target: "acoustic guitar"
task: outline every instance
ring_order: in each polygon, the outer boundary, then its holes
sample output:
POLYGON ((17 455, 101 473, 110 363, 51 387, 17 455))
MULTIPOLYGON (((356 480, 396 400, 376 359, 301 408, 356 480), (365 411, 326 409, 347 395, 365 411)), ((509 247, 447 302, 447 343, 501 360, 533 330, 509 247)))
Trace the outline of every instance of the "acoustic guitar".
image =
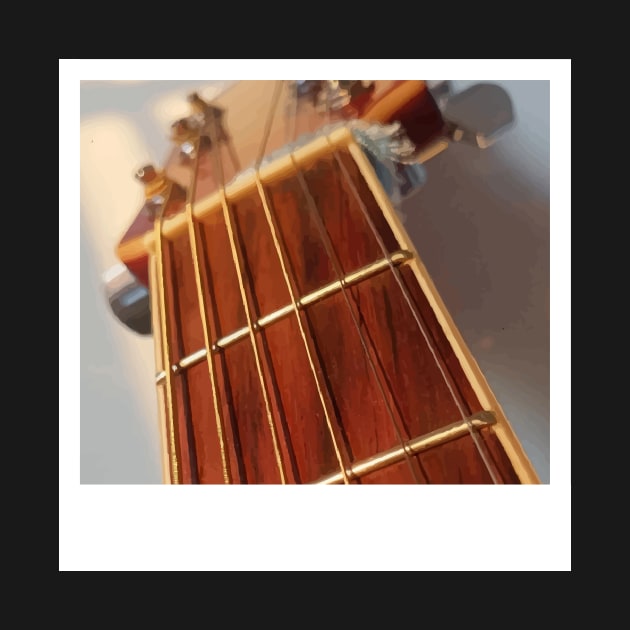
POLYGON ((449 110, 439 106, 443 95, 423 81, 245 81, 236 84, 211 103, 191 93, 189 116, 172 124, 173 151, 163 167, 146 166, 136 173, 145 189, 146 203, 118 245, 117 253, 127 271, 109 282, 110 302, 116 314, 134 331, 154 334, 165 484, 398 484, 419 483, 446 484, 539 483, 538 476, 446 308, 404 228, 393 202, 421 181, 419 165, 454 141, 469 140, 484 148, 494 140, 494 131, 509 124, 509 105, 493 86, 480 86, 449 100, 449 110))

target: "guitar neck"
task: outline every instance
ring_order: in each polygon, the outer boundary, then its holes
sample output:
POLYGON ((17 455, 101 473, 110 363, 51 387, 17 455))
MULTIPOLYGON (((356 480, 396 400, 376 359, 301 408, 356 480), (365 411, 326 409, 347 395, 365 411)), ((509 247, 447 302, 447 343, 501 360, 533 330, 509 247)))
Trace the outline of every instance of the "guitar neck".
MULTIPOLYGON (((150 257, 155 338, 158 344, 158 389, 162 405, 166 480, 175 483, 532 483, 538 479, 496 400, 448 314, 362 149, 345 129, 311 143, 221 193, 217 193, 216 156, 208 147, 198 155, 199 183, 194 203, 185 208, 184 197, 175 195, 153 231, 142 239, 143 254, 150 257)), ((230 148, 222 146, 223 164, 229 163, 230 148)), ((376 115, 383 117, 395 107, 391 104, 376 115)))
MULTIPOLYGON (((414 144, 430 154, 445 143, 438 140, 444 129, 444 121, 424 81, 376 81, 374 92, 358 111, 345 108, 322 117, 307 103, 297 104, 287 88, 277 94, 278 81, 244 81, 236 84, 219 96, 214 103, 223 112, 221 124, 226 136, 220 147, 222 171, 221 178, 215 171, 214 158, 206 152, 201 155, 198 166, 196 198, 203 198, 220 189, 219 178, 228 182, 243 169, 252 165, 258 159, 261 148, 261 137, 266 136, 264 151, 268 155, 301 136, 318 131, 323 121, 334 122, 358 116, 365 121, 380 123, 395 121, 403 126, 407 135, 414 144), (267 129, 268 115, 277 95, 278 101, 274 107, 279 113, 271 118, 271 123, 267 129)), ((140 212, 121 240, 117 250, 118 256, 142 284, 148 285, 148 263, 143 238, 153 231, 153 219, 150 214, 140 212)), ((171 151, 164 168, 165 176, 185 189, 190 186, 192 173, 190 160, 182 159, 180 148, 176 147, 171 151)))

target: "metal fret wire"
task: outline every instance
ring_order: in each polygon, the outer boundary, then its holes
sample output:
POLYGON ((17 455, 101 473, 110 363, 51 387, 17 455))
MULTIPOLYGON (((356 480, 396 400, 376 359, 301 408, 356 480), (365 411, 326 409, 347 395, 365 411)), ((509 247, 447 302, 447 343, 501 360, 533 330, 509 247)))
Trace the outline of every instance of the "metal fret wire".
MULTIPOLYGON (((219 180, 222 210, 229 239, 232 256, 237 276, 241 298, 247 321, 251 345, 253 350, 256 367, 261 387, 269 429, 271 433, 275 458, 280 477, 281 483, 286 485, 286 475, 284 461, 280 450, 276 428, 271 409, 269 397, 254 333, 254 329, 248 303, 243 277, 243 273, 240 265, 232 216, 226 196, 224 172, 218 142, 218 131, 216 117, 210 126, 211 130, 212 153, 215 157, 215 164, 219 180)), ((267 134, 271 128, 268 124, 267 134)))
MULTIPOLYGON (((396 434, 401 446, 406 454, 406 459, 413 477, 417 483, 421 483, 416 467, 407 447, 399 426, 392 409, 380 376, 377 371, 355 311, 350 301, 347 288, 342 279, 344 275, 339 259, 335 251, 314 199, 302 172, 300 171, 293 155, 291 153, 291 159, 295 169, 308 205, 311 217, 316 224, 320 237, 337 276, 341 283, 341 291, 360 339, 361 344, 371 370, 377 384, 396 434)), ((390 386, 388 388, 393 400, 394 396, 390 386)), ((354 297, 351 298, 358 310, 354 297)))
POLYGON ((373 221, 366 206, 339 155, 337 150, 327 138, 334 156, 342 171, 347 182, 359 204, 362 212, 372 231, 384 255, 388 261, 390 267, 417 324, 429 348, 463 420, 466 421, 472 439, 494 484, 500 484, 500 480, 478 435, 471 423, 467 418, 467 414, 459 397, 456 393, 454 387, 439 358, 428 333, 406 287, 399 271, 393 264, 386 246, 373 221))
MULTIPOLYGON (((264 154, 264 145, 255 166, 256 184, 266 218, 271 234, 283 275, 290 297, 309 364, 315 383, 326 421, 327 427, 332 440, 335 453, 345 485, 350 483, 346 473, 346 469, 338 442, 335 436, 331 417, 328 410, 322 386, 318 377, 313 358, 310 349, 307 336, 301 319, 301 315, 289 275, 289 268, 294 278, 294 272, 291 268, 288 258, 283 254, 279 240, 274 218, 268 203, 266 196, 259 174, 260 163, 264 154)), ((267 131, 270 131, 283 82, 279 82, 276 86, 275 97, 271 108, 267 131)))

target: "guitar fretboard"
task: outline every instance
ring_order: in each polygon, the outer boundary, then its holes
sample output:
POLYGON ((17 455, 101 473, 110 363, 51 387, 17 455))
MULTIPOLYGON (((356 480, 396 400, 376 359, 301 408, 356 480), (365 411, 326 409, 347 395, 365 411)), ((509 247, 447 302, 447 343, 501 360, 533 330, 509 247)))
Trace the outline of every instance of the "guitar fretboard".
POLYGON ((172 459, 181 483, 310 483, 466 483, 519 482, 519 478, 492 429, 494 418, 482 406, 410 264, 416 255, 395 237, 387 218, 349 150, 331 148, 306 169, 262 184, 195 223, 193 244, 189 233, 162 239, 160 248, 169 352, 170 372, 158 374, 158 387, 170 387, 172 399, 172 459))

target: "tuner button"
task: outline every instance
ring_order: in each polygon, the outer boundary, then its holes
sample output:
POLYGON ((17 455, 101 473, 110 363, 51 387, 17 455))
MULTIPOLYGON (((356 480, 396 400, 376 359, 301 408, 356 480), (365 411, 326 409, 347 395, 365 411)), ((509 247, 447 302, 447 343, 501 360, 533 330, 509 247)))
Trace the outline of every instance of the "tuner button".
POLYGON ((188 141, 184 141, 180 146, 180 156, 184 159, 194 159, 195 155, 195 148, 193 144, 188 141))
POLYGON ((149 183, 157 178, 157 173, 155 168, 151 165, 147 165, 137 170, 135 174, 136 179, 141 182, 145 184, 149 183))
POLYGON ((444 119, 449 127, 451 138, 455 141, 464 141, 483 149, 491 146, 500 135, 512 126, 514 119, 512 102, 507 92, 500 85, 480 83, 474 85, 460 93, 456 94, 449 99, 443 113, 444 119))
POLYGON ((125 265, 119 264, 109 269, 103 276, 106 296, 113 313, 120 322, 132 331, 142 335, 150 335, 152 330, 149 292, 128 269, 125 265))

